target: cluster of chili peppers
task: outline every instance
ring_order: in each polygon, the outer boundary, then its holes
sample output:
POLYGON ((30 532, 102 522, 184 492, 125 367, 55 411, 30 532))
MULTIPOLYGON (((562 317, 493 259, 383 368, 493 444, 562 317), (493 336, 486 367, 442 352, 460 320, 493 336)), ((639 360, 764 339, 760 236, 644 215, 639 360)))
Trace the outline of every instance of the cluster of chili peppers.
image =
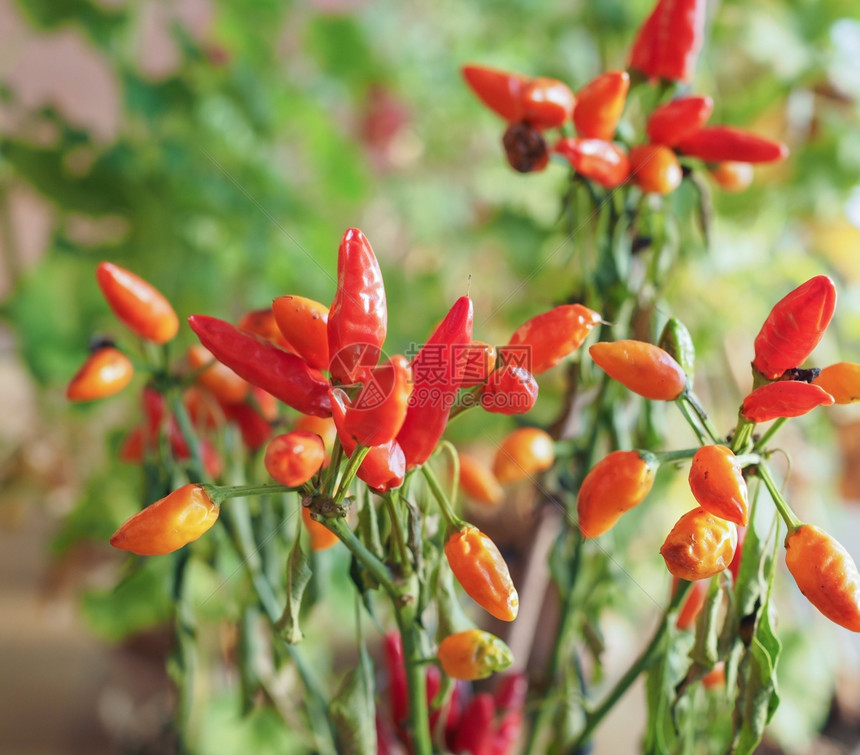
POLYGON ((786 145, 728 125, 706 126, 715 105, 709 96, 681 93, 652 107, 643 124, 637 124, 638 139, 630 139, 631 128, 619 131, 632 81, 648 85, 660 82, 685 84, 691 80, 702 39, 706 7, 704 0, 660 1, 639 31, 629 58, 630 71, 614 70, 604 72, 574 93, 564 82, 545 77, 533 77, 472 64, 461 69, 467 83, 484 104, 508 122, 502 141, 510 166, 522 173, 545 170, 553 153, 568 161, 574 175, 607 190, 631 183, 644 194, 666 195, 674 191, 698 163, 704 164, 717 184, 728 191, 741 191, 753 181, 753 164, 782 160, 789 154, 786 145), (558 132, 553 141, 546 132, 558 132))

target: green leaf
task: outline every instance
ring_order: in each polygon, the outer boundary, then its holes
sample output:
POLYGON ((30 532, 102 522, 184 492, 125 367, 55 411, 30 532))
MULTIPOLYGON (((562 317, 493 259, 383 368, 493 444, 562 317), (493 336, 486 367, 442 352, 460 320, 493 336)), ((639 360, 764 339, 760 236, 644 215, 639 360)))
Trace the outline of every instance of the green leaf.
POLYGON ((301 537, 297 537, 291 549, 287 565, 286 589, 287 597, 285 609, 276 626, 279 633, 288 644, 295 644, 300 643, 304 636, 299 625, 299 619, 303 594, 311 578, 312 574, 308 557, 301 545, 301 537))
POLYGON ((336 729, 339 745, 338 752, 348 755, 377 755, 377 738, 376 734, 373 671, 372 663, 364 643, 360 643, 358 666, 346 673, 329 706, 329 713, 336 729))

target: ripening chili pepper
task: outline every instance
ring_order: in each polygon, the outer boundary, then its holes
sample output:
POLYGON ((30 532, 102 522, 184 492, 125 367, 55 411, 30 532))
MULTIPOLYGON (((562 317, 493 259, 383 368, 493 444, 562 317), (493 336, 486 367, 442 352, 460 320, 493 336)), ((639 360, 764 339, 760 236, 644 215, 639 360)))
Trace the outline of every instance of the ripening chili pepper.
POLYGON ((754 344, 755 356, 751 366, 771 381, 781 376, 786 370, 798 367, 803 363, 820 341, 832 317, 836 303, 836 290, 833 282, 828 276, 820 275, 810 279, 793 290, 774 305, 756 337, 754 344))
POLYGON ((521 120, 523 115, 522 104, 522 95, 530 80, 528 77, 519 74, 506 72, 480 65, 464 65, 461 70, 463 76, 469 86, 485 105, 509 122, 521 120))
POLYGON ((529 371, 521 367, 506 365, 495 370, 481 389, 480 398, 481 407, 487 412, 511 415, 522 414, 531 410, 536 402, 539 390, 537 382, 529 371))
POLYGON ((410 368, 405 356, 395 355, 389 359, 387 363, 373 369, 367 382, 353 402, 347 406, 344 421, 344 429, 358 444, 366 446, 376 446, 389 442, 395 438, 403 425, 407 412, 409 397, 412 389, 410 368))
POLYGON ((321 437, 327 450, 332 447, 337 436, 337 431, 332 417, 324 418, 316 417, 312 415, 302 415, 296 419, 293 429, 315 433, 321 437))
POLYGON ((622 514, 640 504, 651 490, 659 463, 654 455, 644 451, 633 450, 629 451, 618 450, 610 453, 595 465, 588 473, 581 484, 577 499, 578 525, 583 537, 594 538, 606 532, 614 526, 622 514))
POLYGON ((478 502, 495 506, 501 502, 504 494, 501 486, 492 471, 476 458, 464 453, 459 453, 459 466, 460 470, 459 483, 464 492, 472 499, 478 502))
POLYGON ((555 79, 544 77, 536 77, 529 82, 523 90, 521 97, 522 119, 537 130, 542 130, 560 127, 571 118, 576 102, 576 98, 568 86, 564 83, 555 79))
POLYGON ((243 331, 224 321, 204 315, 192 315, 189 319, 189 324, 202 343, 218 360, 249 382, 267 391, 280 400, 300 412, 320 416, 328 416, 331 411, 329 395, 330 384, 319 371, 312 368, 302 359, 249 332, 243 331))
POLYGON ((71 401, 90 401, 115 395, 128 385, 134 374, 134 366, 127 356, 112 345, 103 345, 92 352, 66 387, 66 397, 71 401))
POLYGON ((205 388, 224 404, 235 404, 243 402, 247 396, 250 388, 248 383, 227 366, 217 361, 212 353, 201 344, 192 344, 188 349, 186 355, 189 366, 192 370, 197 371, 196 382, 205 388))
POLYGON ((555 365, 574 350, 580 347, 595 325, 599 324, 601 320, 600 314, 580 304, 560 305, 532 318, 518 328, 510 338, 507 346, 516 347, 513 351, 526 349, 528 354, 527 368, 534 375, 541 374, 555 365))
POLYGON ((709 172, 714 181, 725 191, 732 192, 741 192, 750 186, 754 177, 754 169, 750 163, 737 161, 722 161, 710 167, 709 172))
POLYGON ((775 419, 801 416, 819 406, 825 406, 834 404, 834 398, 818 385, 799 381, 786 380, 767 384, 755 389, 745 397, 741 409, 742 416, 748 420, 756 423, 769 421, 775 419))
POLYGON ((545 169, 549 161, 549 152, 547 144, 540 130, 524 121, 516 121, 507 127, 502 138, 502 142, 509 165, 515 170, 521 173, 539 172, 545 169))
POLYGON ((248 450, 254 452, 266 445, 272 434, 272 424, 260 412, 256 407, 249 403, 227 404, 223 408, 226 418, 237 426, 240 432, 243 443, 248 450))
POLYGON ((377 259, 369 242, 360 230, 351 227, 343 234, 338 253, 337 290, 328 315, 327 330, 329 355, 331 360, 330 369, 333 378, 344 383, 353 383, 363 379, 367 370, 377 364, 387 330, 387 307, 383 279, 377 259))
MULTIPOLYGON (((676 625, 678 629, 685 630, 692 628, 705 603, 710 584, 708 580, 698 580, 693 582, 677 616, 676 625)), ((680 579, 677 577, 673 577, 672 588, 672 593, 676 592, 680 579)))
MULTIPOLYGON (((462 720, 455 733, 451 745, 451 751, 457 753, 466 753, 470 755, 489 755, 494 740, 494 729, 495 705, 492 695, 486 692, 479 692, 472 697, 464 709, 462 720)), ((442 644, 439 645, 440 659, 444 670, 445 664, 441 655, 443 651, 442 644)), ((464 661, 456 661, 461 665, 475 665, 464 661)), ((452 678, 465 678, 456 676, 449 673, 452 678)), ((449 653, 454 652, 446 647, 445 651, 449 653)), ((483 676, 490 676, 491 671, 483 676)), ((467 648, 462 654, 468 653, 467 648)), ((457 634, 449 637, 458 637, 457 634)), ((444 642, 450 638, 445 638, 444 642)))
POLYGON ((695 347, 690 332, 682 322, 673 316, 666 322, 658 341, 658 346, 668 353, 682 368, 687 378, 688 386, 692 386, 695 368, 695 347))
MULTIPOLYGON (((396 439, 387 443, 372 447, 360 465, 357 476, 370 487, 378 492, 385 492, 402 484, 406 471, 406 458, 402 448, 396 439)), ((346 410, 346 394, 340 389, 333 389, 331 395, 332 415, 342 447, 347 457, 351 456, 357 444, 346 431, 344 425, 346 410)))
POLYGON ((467 594, 476 602, 496 618, 505 621, 512 621, 516 618, 519 604, 518 595, 513 583, 506 563, 494 542, 485 534, 472 525, 464 525, 448 536, 444 548, 447 559, 453 573, 467 594))
MULTIPOLYGON (((249 311, 238 320, 237 327, 257 335, 287 351, 294 353, 295 351, 282 334, 277 324, 272 308, 268 308, 249 311)), ((328 369, 327 363, 324 369, 328 369)))
MULTIPOLYGON (((486 678, 494 673, 508 668, 513 661, 511 650, 500 638, 480 629, 470 629, 446 636, 439 644, 437 656, 446 674, 452 678, 470 681, 486 678)), ((495 704, 492 695, 486 695, 494 712, 495 704)), ((464 712, 464 720, 469 718, 466 712, 468 708, 464 712)))
POLYGON ((737 532, 736 525, 714 515, 699 507, 684 514, 676 523, 665 540, 660 552, 671 575, 690 581, 709 578, 726 568, 733 558, 737 543, 737 532))
POLYGON ((183 392, 183 403, 195 428, 206 430, 211 430, 223 425, 225 419, 223 408, 209 392, 196 385, 192 385, 183 392))
POLYGON ((723 661, 719 661, 715 664, 714 668, 701 679, 703 686, 707 689, 712 689, 722 687, 725 685, 726 678, 725 669, 725 664, 723 661))
POLYGON ((698 54, 703 40, 706 0, 659 0, 652 12, 640 28, 631 51, 630 66, 642 72, 650 79, 663 79, 686 82, 692 79, 698 54))
POLYGON ((329 310, 325 305, 302 296, 282 296, 275 299, 272 304, 272 310, 278 329, 290 347, 312 367, 323 370, 329 370, 330 362, 327 328, 329 310))
POLYGON ((304 525, 308 532, 310 540, 311 551, 318 552, 329 549, 339 542, 339 538, 330 530, 321 523, 313 519, 309 508, 302 506, 301 513, 304 525))
POLYGON ((139 555, 159 555, 172 552, 197 539, 210 529, 218 518, 221 509, 212 502, 204 487, 196 484, 187 484, 175 490, 165 497, 143 509, 123 523, 110 539, 111 545, 116 548, 132 552, 139 555))
POLYGON ((620 340, 613 342, 600 342, 590 347, 589 352, 594 362, 612 378, 623 384, 632 391, 652 400, 675 400, 686 390, 687 379, 683 369, 667 352, 655 345, 646 342, 634 340, 620 340))
POLYGON ((627 153, 620 147, 611 142, 597 139, 562 138, 555 145, 554 150, 568 160, 576 172, 606 188, 614 188, 624 183, 630 174, 630 163, 627 153))
POLYGON ((550 468, 554 462, 555 458, 553 439, 547 432, 535 427, 523 427, 513 431, 504 438, 495 455, 492 471, 501 485, 521 480, 550 468))
POLYGON ((790 532, 785 539, 786 564, 802 593, 822 614, 835 623, 852 631, 860 632, 860 575, 853 559, 841 544, 820 528, 809 524, 803 524, 790 532))
POLYGON ((734 556, 728 567, 728 569, 732 576, 733 584, 737 583, 739 574, 744 544, 746 539, 747 527, 745 526, 738 526, 737 530, 738 538, 734 556))
POLYGON ((321 437, 313 433, 302 431, 294 431, 278 435, 269 441, 264 458, 265 467, 271 477, 281 484, 290 487, 298 487, 310 480, 321 469, 325 455, 325 449, 321 437))
POLYGON ((848 362, 839 362, 823 368, 818 376, 813 380, 813 384, 818 385, 832 396, 836 404, 849 404, 860 400, 860 364, 848 362))
POLYGON ((494 346, 478 340, 474 340, 454 358, 464 360, 463 371, 460 383, 462 387, 471 387, 484 383, 495 368, 497 359, 497 351, 494 346))
POLYGON ((705 125, 713 110, 713 101, 711 97, 705 96, 687 96, 674 99, 654 109, 648 118, 646 132, 649 142, 673 147, 685 138, 698 131, 705 125))
POLYGON ((417 354, 412 363, 413 388, 403 426, 397 436, 397 440, 403 451, 408 469, 424 463, 435 449, 446 427, 451 407, 461 384, 465 362, 455 357, 472 343, 473 305, 469 297, 460 297, 451 308, 443 320, 417 354))
POLYGON ((702 508, 714 515, 743 526, 747 524, 749 507, 748 492, 742 469, 737 462, 734 454, 728 447, 721 445, 707 445, 698 449, 693 457, 688 480, 693 495, 702 508))
POLYGON ((629 74, 625 71, 609 71, 602 74, 584 86, 577 94, 573 119, 579 137, 609 141, 613 139, 617 125, 624 108, 630 81, 629 74))
POLYGON ((679 186, 683 176, 681 168, 675 153, 666 146, 650 144, 642 144, 632 147, 629 154, 630 166, 630 174, 633 181, 644 193, 653 193, 661 195, 669 194, 679 186))
POLYGON ((715 163, 726 161, 752 163, 762 163, 782 160, 788 156, 788 147, 783 143, 768 139, 732 126, 712 126, 705 127, 685 138, 677 144, 677 148, 685 155, 696 157, 706 162, 715 163))
POLYGON ((107 302, 119 320, 127 327, 140 337, 158 344, 166 343, 175 337, 179 328, 178 318, 173 308, 164 296, 152 285, 129 270, 109 262, 103 262, 98 265, 96 272, 97 281, 107 302))

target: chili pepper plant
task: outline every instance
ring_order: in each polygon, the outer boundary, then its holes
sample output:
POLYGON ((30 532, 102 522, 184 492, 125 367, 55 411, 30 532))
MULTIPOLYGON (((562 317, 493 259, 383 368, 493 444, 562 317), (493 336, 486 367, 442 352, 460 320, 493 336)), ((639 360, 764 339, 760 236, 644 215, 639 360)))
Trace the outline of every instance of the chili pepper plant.
POLYGON ((721 190, 740 191, 754 179, 753 164, 786 160, 788 149, 777 140, 724 124, 708 125, 715 104, 709 95, 690 91, 707 10, 702 0, 659 0, 633 40, 627 68, 604 72, 575 92, 564 81, 465 63, 463 82, 496 115, 505 158, 516 172, 558 171, 565 174, 560 221, 577 245, 577 275, 567 300, 535 312, 502 345, 482 342, 469 289, 440 306, 434 331, 414 334, 411 353, 385 353, 389 313, 383 272, 369 238, 357 227, 344 231, 337 254, 336 287, 330 307, 291 290, 232 324, 220 312, 184 313, 189 329, 154 285, 110 261, 96 267, 96 280, 122 328, 97 343, 66 391, 71 401, 93 401, 132 389, 140 392, 141 418, 121 443, 121 457, 143 469, 145 507, 118 526, 110 545, 130 553, 129 573, 145 569, 149 559, 168 560, 175 621, 171 671, 177 687, 176 730, 180 748, 194 752, 199 743, 199 607, 190 591, 190 574, 201 569, 243 587, 230 592, 238 638, 233 659, 244 709, 274 707, 305 752, 432 753, 585 752, 595 733, 637 679, 644 677, 649 711, 642 746, 645 752, 754 752, 777 706, 780 651, 773 586, 790 577, 821 614, 850 631, 860 631, 860 576, 850 554, 814 522, 803 522, 789 505, 777 467, 779 431, 790 418, 858 399, 860 367, 847 361, 819 368, 806 365, 835 312, 837 284, 821 273, 786 293, 748 343, 752 367, 732 427, 719 427, 694 389, 696 346, 665 295, 668 281, 686 262, 681 250, 694 227, 707 245, 710 180, 721 190), (621 677, 602 683, 602 626, 625 594, 617 559, 624 523, 659 505, 672 477, 684 481, 689 508, 667 532, 658 556, 669 575, 657 626, 621 677), (303 638, 325 634, 313 608, 326 598, 324 560, 336 548, 347 554, 344 580, 355 615, 353 656, 337 685, 305 654, 303 638), (462 498, 498 509, 511 491, 530 490, 535 533, 551 529, 550 547, 521 554, 513 570, 492 538, 473 522, 462 498), (467 411, 512 417, 489 465, 446 440, 447 426, 467 411), (544 590, 522 595, 516 584, 532 559, 548 563, 556 614, 533 637, 550 648, 542 655, 517 636, 518 614, 539 612, 544 590), (566 384, 554 421, 539 426, 529 415, 550 369, 566 384), (292 674, 287 693, 273 689, 275 674, 292 674), (669 409, 678 410, 678 421, 667 431, 669 409))

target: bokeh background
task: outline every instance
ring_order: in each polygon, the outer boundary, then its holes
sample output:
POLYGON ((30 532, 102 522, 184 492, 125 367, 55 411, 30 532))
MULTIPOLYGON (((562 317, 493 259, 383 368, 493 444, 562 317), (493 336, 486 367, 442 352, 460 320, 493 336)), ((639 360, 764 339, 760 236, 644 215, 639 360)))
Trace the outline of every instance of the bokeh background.
MULTIPOLYGON (((199 312, 230 319, 288 292, 330 301, 338 240, 348 226, 363 228, 383 264, 391 314, 388 349, 401 352, 425 336, 453 299, 469 290, 476 306, 476 338, 503 343, 514 326, 569 294, 578 275, 578 240, 557 223, 568 172, 559 164, 538 175, 518 176, 503 162, 500 122, 465 89, 458 70, 465 61, 557 77, 578 88, 604 69, 624 67, 631 38, 652 4, 650 0, 453 2, 193 0, 0 0, 0 619, 0 751, 7 753, 155 752, 172 697, 163 669, 169 637, 158 629, 169 608, 155 599, 117 607, 110 596, 122 563, 105 541, 140 492, 138 472, 115 461, 122 432, 139 410, 132 393, 93 406, 68 407, 62 390, 83 359, 91 335, 118 329, 93 280, 94 265, 105 258, 131 268, 163 290, 182 316, 199 312)), ((757 172, 754 186, 738 196, 714 190, 709 249, 700 233, 682 232, 684 262, 667 285, 665 301, 693 331, 700 354, 700 391, 715 407, 719 425, 729 428, 745 385, 752 339, 772 303, 801 280, 824 271, 838 280, 838 315, 816 354, 819 363, 860 359, 860 11, 853 0, 709 3, 709 31, 694 88, 715 97, 714 121, 741 125, 790 144, 788 161, 757 172)), ((803 753, 850 753, 860 739, 857 639, 817 618, 785 584, 783 700, 769 745, 803 753)), ((860 409, 848 406, 797 424, 783 442, 794 460, 791 497, 799 513, 828 524, 860 558, 860 409)), ((249 728, 224 698, 208 709, 206 752, 271 751, 264 722, 249 728)), ((636 745, 637 696, 598 743, 598 752, 623 752, 636 745)), ((480 445, 481 436, 504 432, 506 419, 481 417, 451 427, 455 441, 480 445)), ((636 624, 622 618, 608 634, 622 660, 636 652, 636 624)), ((548 374, 534 420, 552 418, 564 380, 548 374)), ((664 532, 678 511, 673 509, 641 524, 664 532)))

